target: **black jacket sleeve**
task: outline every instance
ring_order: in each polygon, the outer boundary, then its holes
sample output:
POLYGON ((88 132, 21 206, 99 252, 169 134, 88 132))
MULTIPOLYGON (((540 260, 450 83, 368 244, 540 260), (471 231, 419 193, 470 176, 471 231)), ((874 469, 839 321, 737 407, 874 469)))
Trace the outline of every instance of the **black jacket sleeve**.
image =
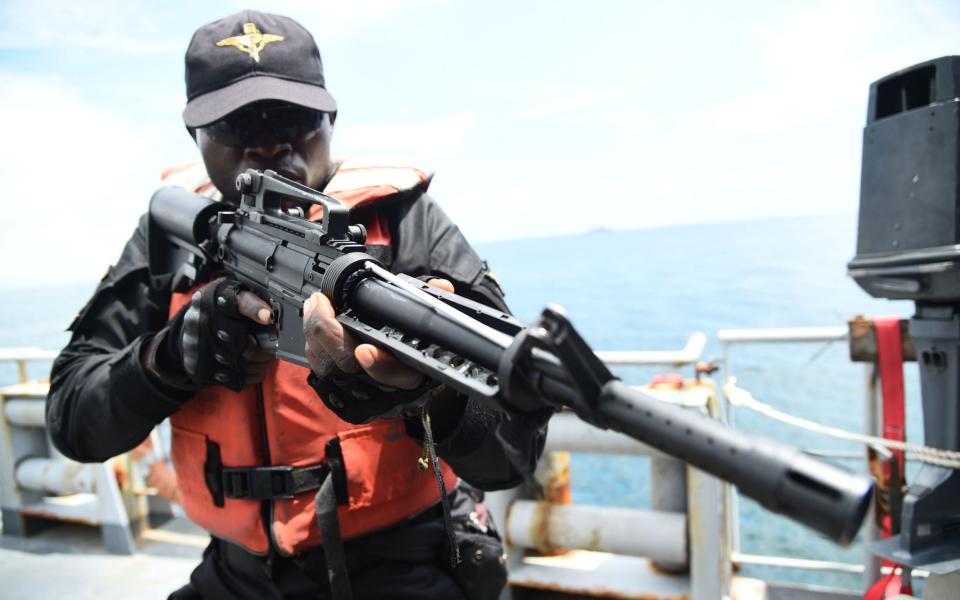
POLYGON ((170 396, 149 381, 139 361, 141 348, 167 321, 168 299, 150 289, 146 257, 145 216, 116 263, 99 284, 93 296, 71 325, 72 338, 54 362, 51 374, 51 387, 46 406, 47 426, 54 445, 68 457, 81 461, 101 461, 133 448, 145 438, 154 426, 178 409, 182 400, 170 396))
MULTIPOLYGON (((544 446, 548 421, 553 412, 549 409, 523 414, 494 410, 471 398, 466 405, 462 419, 453 432, 437 443, 437 451, 459 476, 476 487, 487 490, 503 489, 515 486, 531 475, 544 446)), ((508 312, 503 293, 486 264, 475 252, 458 228, 429 195, 422 195, 416 202, 399 207, 393 231, 395 249, 392 270, 416 276, 427 275, 440 275, 452 281, 458 294, 508 312)), ((417 423, 408 423, 408 430, 415 438, 422 436, 422 427, 417 423)))

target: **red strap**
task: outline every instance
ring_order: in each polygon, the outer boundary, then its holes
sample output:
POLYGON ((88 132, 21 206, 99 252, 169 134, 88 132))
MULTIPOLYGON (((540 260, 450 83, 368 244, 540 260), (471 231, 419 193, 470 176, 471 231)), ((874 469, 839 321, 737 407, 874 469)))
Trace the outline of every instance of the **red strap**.
MULTIPOLYGON (((878 361, 883 403, 883 437, 892 440, 905 441, 905 420, 902 343, 899 317, 874 318, 877 341, 878 361)), ((898 462, 900 473, 903 473, 904 455, 902 451, 892 451, 898 462)))
MULTIPOLYGON (((877 360, 879 371, 883 404, 882 425, 882 436, 887 439, 898 441, 905 441, 905 418, 902 341, 899 317, 883 317, 873 319, 876 332, 877 344, 877 360)), ((892 572, 874 583, 863 596, 864 600, 882 600, 902 593, 911 594, 910 586, 903 584, 900 576, 892 572)), ((900 451, 892 451, 898 465, 900 476, 904 473, 904 453, 900 451)), ((891 520, 888 516, 883 519, 883 536, 888 538, 891 534, 891 520)), ((884 566, 896 566, 891 561, 884 561, 884 566)), ((889 471, 884 468, 884 475, 889 479, 889 471)), ((889 482, 889 485, 900 485, 899 482, 889 482)))
POLYGON ((911 586, 903 584, 901 577, 892 572, 874 583, 866 592, 863 597, 863 600, 883 600, 886 598, 892 598, 900 594, 913 594, 911 586))

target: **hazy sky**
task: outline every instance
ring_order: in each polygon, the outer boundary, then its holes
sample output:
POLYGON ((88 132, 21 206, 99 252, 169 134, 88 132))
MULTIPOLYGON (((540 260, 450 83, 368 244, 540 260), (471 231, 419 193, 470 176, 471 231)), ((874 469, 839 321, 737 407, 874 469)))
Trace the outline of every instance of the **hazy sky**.
MULTIPOLYGON (((333 144, 335 155, 412 162, 438 172, 431 190, 470 238, 476 241, 570 233, 602 226, 623 229, 679 223, 854 211, 857 201, 861 132, 869 83, 891 72, 937 56, 959 52, 960 4, 952 1, 640 2, 365 0, 339 1, 271 1, 269 10, 296 18, 315 34, 325 63, 329 88, 341 106, 333 144)), ((170 2, 5 0, 0 5, 0 105, 5 141, 0 148, 5 197, 0 229, 0 287, 67 281, 91 281, 114 260, 146 205, 162 167, 198 158, 179 117, 184 103, 182 54, 196 26, 250 6, 231 2, 170 2)))

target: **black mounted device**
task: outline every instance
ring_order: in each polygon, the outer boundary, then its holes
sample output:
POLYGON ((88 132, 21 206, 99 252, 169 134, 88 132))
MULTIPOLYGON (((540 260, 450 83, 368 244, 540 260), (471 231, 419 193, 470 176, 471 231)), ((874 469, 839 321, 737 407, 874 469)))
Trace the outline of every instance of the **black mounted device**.
MULTIPOLYGON (((878 80, 870 86, 867 121, 864 129, 857 254, 848 264, 848 273, 871 297, 913 300, 917 310, 908 327, 916 347, 921 384, 925 445, 947 450, 960 450, 960 56, 947 56, 909 67, 878 80)), ((872 551, 902 564, 942 574, 960 569, 960 471, 924 463, 903 500, 900 534, 874 544, 872 551)))

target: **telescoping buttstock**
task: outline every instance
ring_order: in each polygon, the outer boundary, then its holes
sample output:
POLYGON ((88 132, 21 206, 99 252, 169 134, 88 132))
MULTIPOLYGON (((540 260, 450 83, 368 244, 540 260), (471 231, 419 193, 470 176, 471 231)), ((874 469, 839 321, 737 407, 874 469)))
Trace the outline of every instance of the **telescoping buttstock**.
POLYGON ((207 273, 224 270, 262 296, 274 308, 276 332, 261 343, 285 360, 305 366, 302 305, 317 290, 330 297, 340 321, 353 335, 389 349, 399 360, 436 381, 504 410, 527 411, 548 406, 569 408, 587 422, 627 434, 737 486, 744 495, 845 545, 851 541, 862 523, 873 489, 870 480, 812 457, 791 446, 743 434, 705 416, 663 402, 619 382, 595 355, 559 308, 547 307, 538 322, 529 326, 500 311, 394 273, 365 252, 363 228, 349 225, 346 210, 338 201, 270 172, 246 171, 237 182, 243 198, 238 208, 218 204, 178 188, 162 188, 151 199, 148 239, 151 253, 164 252, 164 258, 150 258, 153 281, 203 280, 207 273), (307 222, 292 205, 309 203, 324 206, 322 223, 307 222))

